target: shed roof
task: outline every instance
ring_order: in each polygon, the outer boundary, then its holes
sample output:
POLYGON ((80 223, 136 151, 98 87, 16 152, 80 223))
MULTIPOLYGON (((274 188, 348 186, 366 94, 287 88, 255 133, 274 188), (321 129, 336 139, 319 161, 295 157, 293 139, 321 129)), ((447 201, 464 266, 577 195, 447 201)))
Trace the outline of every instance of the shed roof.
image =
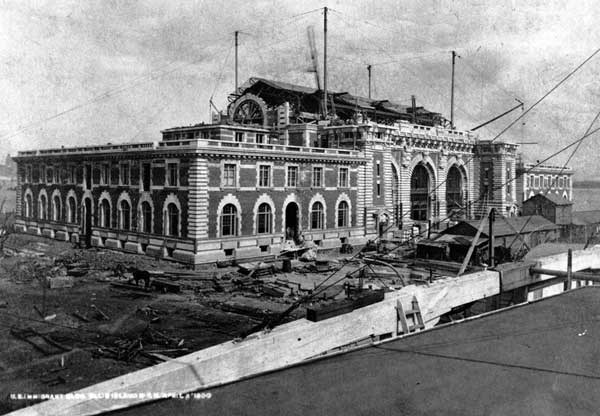
POLYGON ((549 192, 544 194, 540 193, 535 195, 528 199, 523 202, 523 205, 530 201, 541 199, 545 199, 551 202, 557 206, 562 206, 573 205, 573 202, 554 193, 549 192))
MULTIPOLYGON (((517 234, 515 230, 521 233, 530 233, 536 231, 546 231, 559 229, 560 227, 541 216, 537 215, 532 216, 510 217, 509 218, 501 217, 497 217, 494 223, 494 235, 497 237, 509 236, 517 234)), ((443 231, 442 234, 475 235, 481 221, 460 221, 458 224, 443 231)), ((488 228, 486 224, 482 236, 488 237, 488 228)))

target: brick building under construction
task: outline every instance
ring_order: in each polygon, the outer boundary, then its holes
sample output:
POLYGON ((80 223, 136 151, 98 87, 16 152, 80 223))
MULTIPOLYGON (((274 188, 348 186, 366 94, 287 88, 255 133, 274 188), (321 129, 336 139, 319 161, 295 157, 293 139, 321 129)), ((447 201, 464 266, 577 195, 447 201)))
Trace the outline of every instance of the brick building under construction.
POLYGON ((476 216, 482 208, 480 200, 508 215, 516 212, 515 187, 502 186, 506 179, 515 177, 516 146, 508 143, 479 141, 471 132, 453 130, 441 115, 413 105, 407 106, 330 91, 326 101, 321 90, 253 77, 231 96, 227 115, 217 115, 212 123, 165 129, 160 142, 134 143, 24 151, 15 158, 18 165, 17 227, 19 231, 131 252, 169 258, 192 264, 276 254, 286 247, 286 241, 312 241, 322 248, 334 248, 346 243, 359 246, 385 232, 405 239, 429 226, 476 216), (330 106, 323 118, 323 104, 330 106))

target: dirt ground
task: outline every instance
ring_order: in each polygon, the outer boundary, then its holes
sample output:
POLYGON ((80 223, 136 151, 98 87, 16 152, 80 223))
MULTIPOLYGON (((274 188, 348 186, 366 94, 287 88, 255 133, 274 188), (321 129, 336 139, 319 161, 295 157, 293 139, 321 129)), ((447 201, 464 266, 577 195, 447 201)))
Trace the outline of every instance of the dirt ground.
MULTIPOLYGON (((125 289, 112 286, 111 282, 126 283, 128 275, 118 277, 115 272, 117 264, 146 270, 186 273, 185 267, 180 264, 107 250, 74 248, 71 244, 28 235, 12 235, 8 243, 9 255, 0 256, 0 390, 0 415, 32 403, 27 401, 10 399, 10 393, 67 393, 160 362, 160 357, 176 357, 236 338, 260 324, 265 318, 285 310, 303 294, 291 291, 282 297, 270 296, 253 286, 240 287, 230 283, 245 277, 235 267, 219 268, 209 265, 202 273, 213 273, 214 279, 209 281, 183 277, 171 282, 182 288, 179 294, 140 290, 125 289), (85 264, 89 270, 82 276, 73 277, 73 287, 44 288, 45 274, 58 274, 64 277, 64 264, 85 264), (43 347, 44 353, 17 333, 29 329, 36 331, 30 341, 43 347)), ((300 263, 300 272, 282 273, 261 277, 261 281, 283 280, 296 282, 309 289, 329 276, 330 272, 312 273, 303 271, 300 263)), ((343 297, 343 286, 336 286, 328 291, 325 298, 343 297)), ((336 276, 335 280, 357 267, 349 263, 336 276)), ((287 320, 305 315, 305 308, 297 308, 287 320)))

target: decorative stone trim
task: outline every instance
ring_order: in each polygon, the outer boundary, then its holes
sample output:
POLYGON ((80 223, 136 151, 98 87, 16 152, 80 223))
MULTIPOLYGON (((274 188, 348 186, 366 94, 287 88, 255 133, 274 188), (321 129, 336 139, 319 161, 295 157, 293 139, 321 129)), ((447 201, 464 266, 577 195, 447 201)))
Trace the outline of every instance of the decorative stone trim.
MULTIPOLYGON (((221 218, 223 209, 226 205, 231 204, 236 207, 236 214, 237 219, 236 224, 237 228, 236 233, 236 237, 240 237, 242 234, 241 229, 242 231, 242 210, 241 205, 237 197, 230 193, 221 199, 217 208, 217 226, 216 232, 217 238, 221 238, 221 218)), ((225 237, 231 237, 230 235, 225 237)))

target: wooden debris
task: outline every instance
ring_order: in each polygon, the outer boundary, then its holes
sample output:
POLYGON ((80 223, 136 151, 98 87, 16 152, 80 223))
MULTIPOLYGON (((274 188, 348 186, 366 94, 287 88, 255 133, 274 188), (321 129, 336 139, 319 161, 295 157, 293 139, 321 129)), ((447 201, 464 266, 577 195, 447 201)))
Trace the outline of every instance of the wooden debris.
POLYGON ((102 319, 106 320, 110 320, 110 317, 96 306, 95 305, 91 305, 91 307, 102 319))
POLYGON ((53 277, 48 277, 47 280, 48 287, 51 289, 66 288, 68 288, 73 287, 74 283, 73 278, 72 276, 55 276, 53 277))
POLYGON ((156 290, 161 291, 164 293, 168 292, 175 293, 179 293, 181 289, 179 285, 175 283, 169 282, 165 280, 159 279, 153 279, 151 283, 151 287, 154 287, 156 290))
POLYGON ((274 274, 274 268, 272 264, 268 264, 264 262, 250 262, 246 263, 239 264, 239 268, 240 272, 254 278, 259 277, 270 275, 274 274))
POLYGON ((274 285, 266 284, 261 287, 262 294, 263 293, 269 296, 278 297, 283 297, 286 295, 286 291, 280 290, 282 289, 274 285))
POLYGON ((133 290, 136 291, 145 292, 149 291, 146 288, 138 286, 133 284, 118 282, 111 282, 110 285, 111 286, 116 288, 133 290))
POLYGON ((84 322, 88 323, 91 321, 88 318, 78 312, 73 312, 72 315, 73 316, 84 322))
POLYGON ((11 335, 18 339, 28 343, 41 352, 46 355, 51 355, 60 353, 71 350, 70 348, 54 340, 50 337, 39 333, 31 328, 20 329, 16 328, 12 328, 10 331, 11 335))
POLYGON ((45 318, 45 314, 36 306, 38 305, 34 305, 33 308, 38 314, 41 318, 45 318))
POLYGON ((61 384, 65 384, 66 380, 61 376, 55 376, 53 377, 39 380, 45 383, 48 387, 55 386, 61 384))
POLYGON ((258 308, 242 304, 227 303, 223 303, 218 306, 224 311, 230 312, 255 318, 262 320, 266 317, 271 317, 271 312, 267 310, 263 310, 258 308))

